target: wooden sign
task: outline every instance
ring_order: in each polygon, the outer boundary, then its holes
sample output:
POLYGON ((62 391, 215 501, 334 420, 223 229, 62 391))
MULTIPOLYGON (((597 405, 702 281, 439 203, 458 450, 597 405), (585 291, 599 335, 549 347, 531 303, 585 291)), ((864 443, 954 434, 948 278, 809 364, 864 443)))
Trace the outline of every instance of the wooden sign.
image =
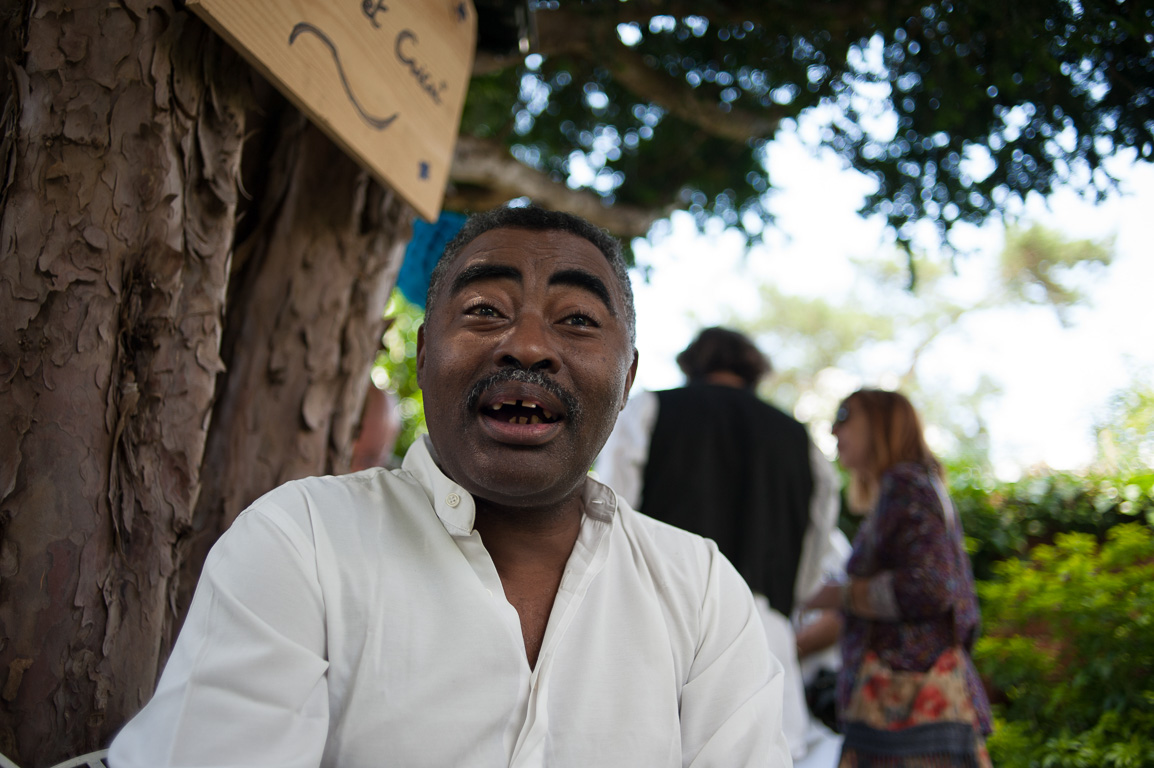
POLYGON ((188 0, 187 4, 347 152, 405 198, 423 218, 433 222, 440 212, 472 65, 476 34, 476 15, 470 0, 188 0))

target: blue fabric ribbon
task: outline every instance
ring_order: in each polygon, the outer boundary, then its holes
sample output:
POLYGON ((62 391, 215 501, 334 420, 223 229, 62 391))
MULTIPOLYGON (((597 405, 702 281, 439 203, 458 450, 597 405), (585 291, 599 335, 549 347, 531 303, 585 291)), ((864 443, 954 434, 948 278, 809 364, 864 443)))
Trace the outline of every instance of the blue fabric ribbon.
POLYGON ((443 211, 433 224, 417 218, 413 224, 412 238, 406 247, 404 258, 398 277, 397 286, 408 301, 424 309, 431 274, 449 241, 459 232, 467 218, 464 214, 443 211))

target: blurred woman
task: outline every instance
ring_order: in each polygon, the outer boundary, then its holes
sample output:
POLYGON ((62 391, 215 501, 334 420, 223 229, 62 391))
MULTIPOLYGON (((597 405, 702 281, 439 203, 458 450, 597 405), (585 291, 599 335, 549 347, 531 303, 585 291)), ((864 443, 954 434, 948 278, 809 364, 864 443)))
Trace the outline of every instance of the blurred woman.
POLYGON ((841 643, 843 660, 837 688, 840 725, 845 736, 840 767, 888 767, 989 766, 984 737, 990 730, 990 706, 969 654, 978 631, 979 612, 969 560, 963 548, 962 529, 944 488, 942 467, 925 443, 919 418, 909 401, 897 392, 863 389, 849 396, 840 407, 832 430, 838 441, 839 461, 852 475, 848 496, 852 511, 865 515, 846 566, 847 582, 824 587, 809 605, 814 608, 842 607, 845 619, 841 643))

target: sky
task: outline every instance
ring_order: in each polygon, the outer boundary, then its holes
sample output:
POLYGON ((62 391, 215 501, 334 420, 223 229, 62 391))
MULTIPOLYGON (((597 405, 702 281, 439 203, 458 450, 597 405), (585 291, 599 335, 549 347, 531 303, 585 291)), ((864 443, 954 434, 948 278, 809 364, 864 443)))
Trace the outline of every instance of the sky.
MULTIPOLYGON (((1061 470, 1081 470, 1094 458, 1093 422, 1104 413, 1110 395, 1139 376, 1154 377, 1154 325, 1149 304, 1154 285, 1154 166, 1120 161, 1110 166, 1127 191, 1095 206, 1068 190, 1027 202, 1023 220, 1041 224, 1071 239, 1115 239, 1115 262, 1097 275, 1086 275, 1082 284, 1091 304, 1072 313, 1065 328, 1052 310, 1040 307, 991 311, 965 318, 936 341, 919 364, 919 371, 943 382, 941 396, 963 391, 983 373, 1001 385, 1002 394, 986 404, 984 414, 990 429, 992 462, 1000 479, 1014 480, 1027 468, 1042 465, 1061 470)), ((790 293, 839 301, 855 283, 854 261, 893 251, 892 241, 880 219, 863 219, 856 212, 871 182, 843 168, 833 156, 817 157, 794 136, 773 141, 767 163, 777 194, 770 206, 777 217, 777 228, 766 234, 766 244, 745 254, 741 238, 720 228, 699 234, 687 216, 673 216, 671 233, 655 241, 637 241, 634 246, 638 263, 648 268, 648 280, 634 274, 638 321, 639 370, 635 387, 659 390, 684 383, 673 359, 701 327, 722 322, 730 313, 749 318, 758 312, 758 285, 773 284, 790 293)), ((815 440, 832 458, 836 451, 827 429, 836 401, 859 386, 894 386, 893 360, 866 360, 861 371, 830 372, 818 380, 822 390, 800 402, 796 416, 809 423, 815 440)), ((971 254, 957 260, 957 273, 944 288, 959 296, 979 292, 991 282, 992 266, 1005 238, 1000 221, 962 234, 971 254)))

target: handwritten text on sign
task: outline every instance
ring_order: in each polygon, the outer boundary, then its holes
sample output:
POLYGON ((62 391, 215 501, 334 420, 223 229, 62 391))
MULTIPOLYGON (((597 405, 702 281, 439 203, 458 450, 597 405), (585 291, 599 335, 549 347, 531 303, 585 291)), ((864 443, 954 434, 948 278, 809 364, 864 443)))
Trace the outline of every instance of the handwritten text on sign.
POLYGON ((470 0, 189 0, 188 6, 212 26, 348 153, 403 196, 426 220, 435 220, 441 209, 472 63, 477 19, 470 0))

